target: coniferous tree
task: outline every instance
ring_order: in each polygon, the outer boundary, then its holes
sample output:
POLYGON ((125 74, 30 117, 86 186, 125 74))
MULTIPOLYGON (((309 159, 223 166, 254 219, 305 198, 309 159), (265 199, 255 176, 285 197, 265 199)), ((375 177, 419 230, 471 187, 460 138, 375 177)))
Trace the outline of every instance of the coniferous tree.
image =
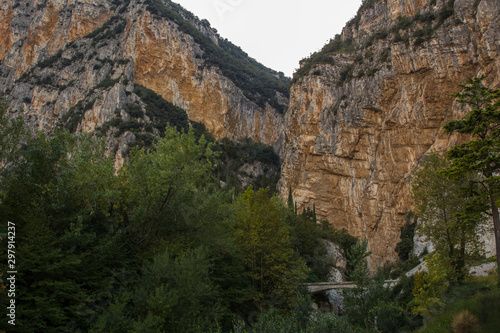
POLYGON ((470 108, 470 112, 465 115, 461 120, 452 121, 445 125, 445 132, 450 133, 456 132, 471 135, 473 139, 465 143, 451 148, 447 155, 451 159, 452 164, 447 171, 449 175, 459 178, 471 171, 477 172, 480 176, 479 181, 485 189, 482 194, 488 199, 493 221, 496 244, 496 248, 498 283, 500 284, 500 219, 497 202, 500 194, 500 151, 500 89, 492 89, 483 85, 484 76, 482 77, 469 79, 467 84, 461 86, 464 90, 456 95, 459 102, 470 108))
POLYGON ((0 177, 2 177, 2 173, 4 173, 6 168, 13 165, 21 155, 21 145, 23 141, 27 139, 28 129, 24 126, 24 122, 21 115, 11 119, 8 114, 8 103, 0 94, 0 177))
POLYGON ((314 224, 318 223, 317 222, 316 209, 316 208, 315 204, 313 204, 312 219, 314 224))
MULTIPOLYGON (((27 332, 73 330, 84 329, 99 309, 99 304, 112 295, 114 289, 119 283, 114 279, 120 275, 117 271, 127 267, 128 259, 118 221, 118 217, 113 211, 113 201, 117 198, 111 183, 115 180, 112 160, 106 158, 100 144, 86 136, 72 137, 66 133, 56 133, 51 139, 41 133, 29 140, 14 173, 10 174, 2 184, 5 194, 0 206, 1 218, 16 223, 16 250, 19 263, 17 284, 20 290, 16 300, 24 306, 19 307, 16 327, 10 327, 9 331, 27 332)), ((2 293, 2 302, 6 299, 2 293)))
POLYGON ((289 210, 293 212, 294 210, 295 205, 294 204, 293 196, 292 192, 292 188, 290 186, 289 191, 287 203, 287 206, 289 210))

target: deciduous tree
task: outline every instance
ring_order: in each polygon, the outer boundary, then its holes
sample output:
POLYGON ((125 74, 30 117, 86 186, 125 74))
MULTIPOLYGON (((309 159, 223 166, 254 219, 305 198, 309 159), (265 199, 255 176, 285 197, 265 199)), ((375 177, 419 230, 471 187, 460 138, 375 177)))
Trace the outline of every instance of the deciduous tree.
POLYGON ((154 147, 152 151, 141 150, 131 153, 131 162, 124 166, 123 175, 123 181, 126 185, 126 196, 130 206, 135 207, 128 215, 131 230, 134 234, 138 243, 144 245, 160 238, 168 236, 185 227, 186 217, 190 215, 196 203, 191 200, 196 193, 210 182, 214 154, 203 137, 197 140, 193 131, 186 133, 178 133, 175 128, 167 127, 165 131, 165 135, 154 147))
POLYGON ((460 179, 451 179, 443 173, 444 169, 450 165, 449 161, 435 153, 431 153, 420 171, 416 172, 412 181, 413 196, 415 203, 415 213, 421 219, 421 223, 418 227, 418 231, 433 243, 437 251, 442 254, 441 258, 447 258, 442 263, 448 270, 448 276, 452 282, 461 282, 467 273, 465 255, 480 248, 480 237, 484 220, 483 210, 485 206, 478 196, 474 195, 474 187, 470 187, 471 181, 475 178, 470 174, 460 179))
POLYGON ((260 300, 277 293, 282 297, 288 297, 294 293, 297 283, 305 278, 307 270, 304 262, 292 250, 289 229, 285 222, 286 208, 278 197, 269 198, 267 190, 261 189, 254 193, 251 185, 242 195, 234 205, 234 212, 233 217, 235 221, 234 233, 237 241, 245 254, 248 273, 257 292, 255 299, 260 300))

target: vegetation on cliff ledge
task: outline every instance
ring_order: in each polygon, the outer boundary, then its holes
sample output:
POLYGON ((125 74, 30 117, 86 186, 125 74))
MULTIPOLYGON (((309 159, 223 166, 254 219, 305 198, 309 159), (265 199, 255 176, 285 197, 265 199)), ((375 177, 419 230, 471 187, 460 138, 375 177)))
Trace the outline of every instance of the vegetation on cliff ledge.
POLYGON ((334 65, 341 68, 337 85, 340 86, 354 78, 359 78, 367 75, 372 76, 380 70, 382 64, 389 61, 390 43, 403 43, 408 47, 412 46, 416 48, 421 47, 433 37, 438 29, 450 19, 454 13, 454 0, 449 0, 436 7, 434 3, 424 7, 412 17, 399 16, 396 22, 388 20, 386 24, 372 31, 361 31, 360 26, 363 15, 377 4, 378 0, 367 0, 362 3, 355 17, 346 24, 347 31, 341 35, 337 35, 326 43, 321 50, 313 53, 300 61, 300 67, 293 75, 292 84, 306 76, 321 74, 321 70, 315 67, 319 65, 334 65), (374 46, 376 40, 383 44, 379 51, 374 46), (363 59, 369 59, 369 63, 363 64, 363 59), (375 52, 379 53, 375 60, 373 56, 375 52), (341 53, 344 57, 335 57, 341 53), (355 39, 351 38, 352 35, 357 35, 355 39))
MULTIPOLYGON (((7 220, 16 224, 17 292, 16 327, 7 326, 6 321, 0 322, 0 329, 8 328, 10 332, 70 331, 109 332, 203 332, 233 329, 235 322, 252 323, 272 305, 282 316, 298 309, 304 297, 297 287, 304 280, 325 280, 328 266, 321 263, 322 241, 333 231, 315 223, 311 215, 294 213, 267 189, 250 187, 239 196, 232 187, 221 185, 214 166, 220 163, 219 154, 229 153, 198 135, 192 127, 187 133, 168 126, 163 135, 150 149, 134 149, 123 169, 116 173, 113 159, 107 156, 104 141, 90 135, 75 135, 63 130, 56 131, 50 137, 43 133, 26 133, 20 120, 11 121, 7 116, 7 104, 1 101, 0 130, 9 140, 1 143, 0 207, 1 237, 5 237, 7 220)), ((274 163, 276 157, 266 147, 260 147, 257 154, 241 154, 243 161, 257 160, 274 163)), ((325 320, 332 325, 350 325, 333 316, 325 320)), ((4 291, 0 296, 0 302, 5 308, 10 299, 4 291)), ((140 115, 136 107, 130 106, 131 114, 140 115)), ((242 144, 238 148, 251 149, 252 144, 242 144)), ((8 282, 2 274, 2 291, 8 282)), ((3 246, 0 251, 2 258, 8 254, 3 246)), ((2 260, 2 272, 6 271, 6 260, 2 260)), ((300 320, 309 320, 305 313, 300 320)), ((309 311, 309 305, 300 308, 309 311)))
MULTIPOLYGON (((246 53, 226 39, 218 38, 218 45, 196 28, 191 21, 198 21, 195 16, 178 5, 170 1, 154 0, 146 0, 145 3, 148 10, 154 15, 168 19, 177 24, 181 31, 193 37, 195 42, 204 50, 203 56, 206 65, 213 66, 219 68, 224 76, 228 78, 238 86, 243 92, 246 97, 265 109, 267 103, 282 114, 285 110, 286 104, 280 101, 280 95, 288 99, 289 95, 288 85, 289 81, 282 73, 278 73, 264 66, 248 56, 246 53)), ((199 21, 199 24, 208 24, 207 22, 203 23, 199 21)), ((208 25, 207 29, 212 29, 208 25)))

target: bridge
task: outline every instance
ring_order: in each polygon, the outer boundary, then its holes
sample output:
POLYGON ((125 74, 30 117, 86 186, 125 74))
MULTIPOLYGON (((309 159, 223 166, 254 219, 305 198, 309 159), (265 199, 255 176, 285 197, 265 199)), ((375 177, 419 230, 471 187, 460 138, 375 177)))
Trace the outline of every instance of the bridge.
MULTIPOLYGON (((355 283, 347 281, 348 282, 329 282, 307 283, 303 283, 302 285, 307 287, 310 293, 313 294, 334 289, 353 289, 357 287, 355 283)), ((400 280, 385 280, 384 287, 391 287, 395 285, 400 280)))

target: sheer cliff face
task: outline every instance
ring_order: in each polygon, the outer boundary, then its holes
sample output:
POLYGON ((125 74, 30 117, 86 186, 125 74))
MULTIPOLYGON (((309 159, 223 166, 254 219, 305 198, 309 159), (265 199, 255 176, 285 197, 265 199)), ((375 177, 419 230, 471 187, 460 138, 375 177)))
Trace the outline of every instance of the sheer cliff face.
POLYGON ((462 116, 464 112, 451 95, 459 91, 458 85, 471 76, 487 73, 489 85, 498 86, 500 81, 500 6, 497 0, 466 1, 457 0, 453 3, 438 1, 389 1, 366 1, 359 15, 346 26, 336 49, 328 54, 329 60, 312 67, 308 74, 295 78, 290 95, 290 106, 285 118, 285 146, 280 193, 286 196, 290 187, 299 206, 316 206, 316 213, 339 228, 345 227, 351 233, 368 239, 374 265, 398 258, 394 251, 405 216, 412 208, 409 181, 412 173, 425 153, 433 149, 444 150, 458 139, 444 134, 441 129, 448 120, 462 116))
MULTIPOLYGON (((459 139, 442 134, 441 128, 448 120, 459 117, 465 112, 451 96, 468 77, 488 73, 487 84, 498 87, 500 80, 500 12, 498 0, 365 0, 359 13, 345 28, 341 37, 331 42, 325 51, 304 62, 291 87, 289 109, 284 116, 269 105, 283 105, 288 102, 281 92, 267 88, 263 96, 244 89, 249 80, 230 79, 232 68, 221 69, 213 55, 218 50, 212 45, 227 44, 209 26, 165 1, 167 12, 150 5, 160 1, 27 0, 22 2, 4 1, 0 3, 0 92, 12 101, 11 110, 24 109, 27 120, 33 127, 49 131, 60 122, 75 131, 99 130, 106 135, 109 147, 116 152, 117 165, 121 165, 129 147, 138 137, 159 133, 145 131, 154 120, 136 86, 140 84, 187 111, 190 119, 202 122, 218 137, 249 138, 273 145, 283 158, 281 192, 285 197, 290 187, 300 207, 316 205, 316 213, 336 226, 368 239, 374 264, 379 264, 396 258, 394 251, 406 213, 412 208, 409 179, 424 154, 432 149, 443 150, 459 139), (195 32, 186 28, 186 22, 197 28, 195 32), (215 43, 207 47, 206 39, 215 43)), ((250 63, 233 45, 227 51, 250 63)))
POLYGON ((22 2, 4 1, 0 4, 0 60, 16 71, 14 76, 19 76, 24 72, 41 57, 48 53, 53 53, 68 43, 91 32, 109 19, 111 15, 108 4, 98 1, 88 0, 84 1, 68 0, 51 0, 46 2, 38 1, 26 1, 22 2))
MULTIPOLYGON (((134 61, 135 81, 155 91, 168 100, 187 111, 190 119, 204 123, 208 130, 218 138, 226 137, 233 139, 249 137, 259 142, 263 142, 274 146, 277 151, 281 151, 283 142, 283 116, 268 105, 266 108, 259 107, 245 97, 241 90, 229 79, 223 76, 216 67, 206 67, 202 58, 203 52, 190 35, 181 34, 171 22, 165 21, 154 21, 148 13, 137 19, 130 34, 130 43, 127 43, 127 49, 134 61)), ((211 36, 216 40, 215 35, 211 36)))
MULTIPOLYGON (((255 103, 258 96, 252 99, 216 66, 208 63, 206 51, 174 21, 157 13, 152 15, 149 3, 155 3, 168 8, 177 16, 196 27, 196 31, 217 44, 221 39, 209 26, 176 7, 170 7, 169 1, 162 4, 158 1, 139 1, 49 0, 45 2, 29 0, 21 2, 5 1, 0 4, 0 92, 12 101, 11 107, 14 111, 24 108, 27 120, 37 129, 50 130, 62 119, 77 119, 76 131, 90 131, 102 126, 118 115, 126 122, 129 116, 120 109, 126 104, 136 102, 144 106, 134 91, 134 84, 140 84, 152 90, 174 104, 186 110, 191 120, 202 122, 217 138, 226 137, 236 139, 249 137, 274 146, 277 151, 282 151, 283 141, 283 116, 267 103, 255 103), (77 109, 78 117, 68 114, 72 107, 77 109)), ((288 98, 277 92, 281 105, 286 105, 288 98)), ((134 137, 126 133, 121 143, 133 141, 134 137)))

